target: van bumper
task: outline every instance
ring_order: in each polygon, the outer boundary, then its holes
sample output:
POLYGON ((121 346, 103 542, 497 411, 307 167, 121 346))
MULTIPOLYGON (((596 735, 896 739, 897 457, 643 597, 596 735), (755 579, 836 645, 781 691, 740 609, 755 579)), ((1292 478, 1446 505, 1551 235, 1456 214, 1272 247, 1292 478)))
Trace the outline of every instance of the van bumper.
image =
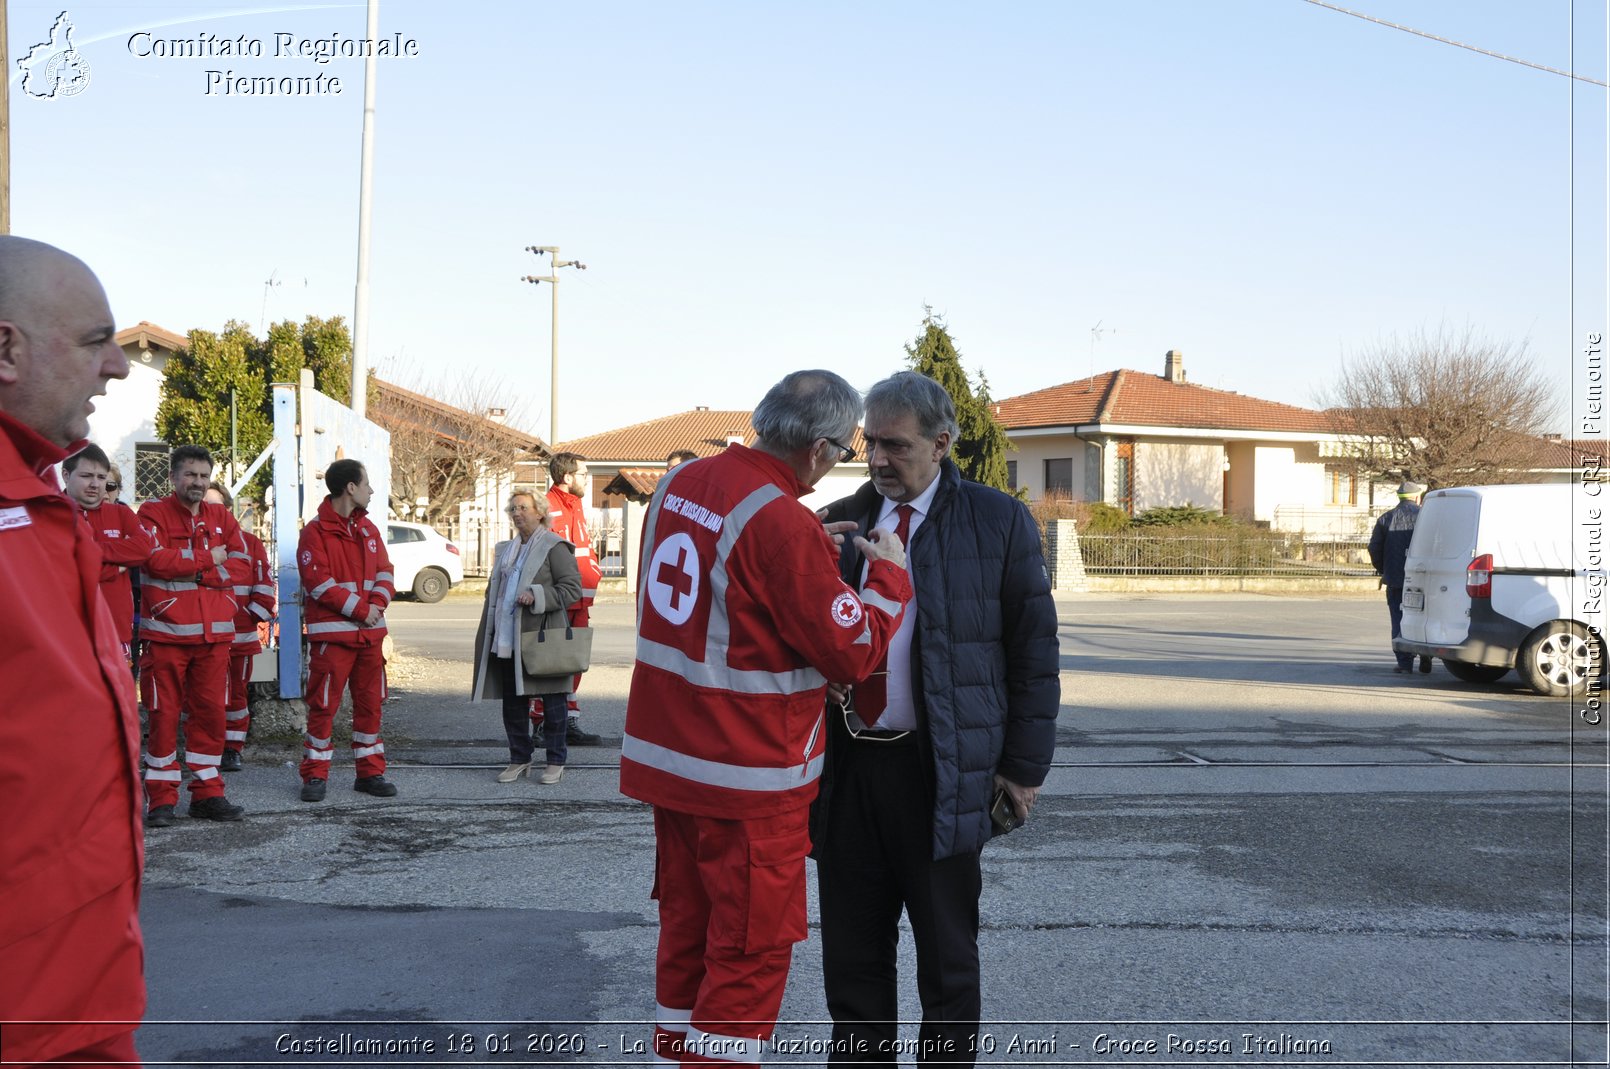
POLYGON ((1519 647, 1531 630, 1519 621, 1494 612, 1488 599, 1472 601, 1470 628, 1466 638, 1455 645, 1418 642, 1399 637, 1393 643, 1394 652, 1439 658, 1476 665, 1513 668, 1519 647))

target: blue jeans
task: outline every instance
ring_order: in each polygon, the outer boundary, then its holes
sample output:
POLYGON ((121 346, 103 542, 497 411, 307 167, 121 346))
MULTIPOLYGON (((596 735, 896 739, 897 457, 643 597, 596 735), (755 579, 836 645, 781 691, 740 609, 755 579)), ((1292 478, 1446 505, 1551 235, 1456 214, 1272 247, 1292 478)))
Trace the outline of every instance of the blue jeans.
MULTIPOLYGON (((523 764, 531 761, 535 748, 531 730, 530 707, 531 696, 517 694, 512 658, 493 658, 503 683, 502 715, 509 746, 511 764, 523 764)), ((540 695, 543 711, 543 740, 548 765, 565 765, 568 755, 566 739, 567 715, 567 694, 561 693, 540 695)))

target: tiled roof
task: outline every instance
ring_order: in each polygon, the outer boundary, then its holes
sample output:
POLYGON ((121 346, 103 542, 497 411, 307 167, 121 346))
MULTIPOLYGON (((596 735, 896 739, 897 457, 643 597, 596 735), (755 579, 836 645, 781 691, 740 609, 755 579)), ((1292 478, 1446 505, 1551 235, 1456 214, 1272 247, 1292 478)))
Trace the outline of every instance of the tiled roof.
POLYGON ((613 479, 602 489, 604 494, 647 498, 652 496, 660 478, 664 476, 666 470, 660 469, 627 467, 620 469, 613 479))
POLYGON ((138 344, 140 348, 149 348, 153 345, 175 352, 185 349, 188 345, 188 337, 176 334, 142 319, 137 325, 117 332, 114 336, 114 341, 119 347, 131 344, 138 344))
POLYGON ((372 378, 374 408, 393 419, 424 428, 446 437, 454 437, 453 428, 463 425, 465 420, 481 420, 488 432, 503 440, 515 450, 547 455, 547 445, 538 437, 377 378, 372 378))
POLYGON ((1587 467, 1598 472, 1600 479, 1610 480, 1610 443, 1603 440, 1583 439, 1566 440, 1562 438, 1542 439, 1525 438, 1517 449, 1526 466, 1535 470, 1583 470, 1587 467))
POLYGON ((695 409, 622 428, 564 442, 556 446, 556 451, 578 452, 590 461, 632 463, 652 462, 662 464, 669 453, 686 448, 702 458, 725 450, 729 435, 740 436, 747 445, 753 440, 749 411, 695 409))
POLYGON ((1280 431, 1331 434, 1331 420, 1322 412, 1188 383, 1174 383, 1161 376, 1125 368, 1001 400, 994 405, 997 417, 1006 429, 1104 424, 1253 431, 1280 431))

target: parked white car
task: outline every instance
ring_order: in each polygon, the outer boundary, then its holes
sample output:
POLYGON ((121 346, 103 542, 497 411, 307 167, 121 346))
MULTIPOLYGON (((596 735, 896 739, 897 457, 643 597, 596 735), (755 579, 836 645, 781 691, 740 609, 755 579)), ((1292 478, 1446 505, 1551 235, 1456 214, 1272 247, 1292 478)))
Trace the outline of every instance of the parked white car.
POLYGON ((463 582, 463 563, 459 548, 431 527, 421 524, 393 521, 387 524, 386 540, 387 552, 392 562, 396 588, 399 593, 410 592, 421 602, 434 603, 442 599, 452 586, 463 582))
POLYGON ((1453 488, 1430 492, 1418 518, 1406 560, 1401 635, 1393 647, 1400 652, 1441 658, 1453 676, 1471 682, 1494 682, 1513 668, 1528 687, 1544 695, 1578 695, 1604 680, 1605 644, 1601 633, 1606 575, 1604 529, 1610 494, 1603 486, 1560 483, 1453 488))

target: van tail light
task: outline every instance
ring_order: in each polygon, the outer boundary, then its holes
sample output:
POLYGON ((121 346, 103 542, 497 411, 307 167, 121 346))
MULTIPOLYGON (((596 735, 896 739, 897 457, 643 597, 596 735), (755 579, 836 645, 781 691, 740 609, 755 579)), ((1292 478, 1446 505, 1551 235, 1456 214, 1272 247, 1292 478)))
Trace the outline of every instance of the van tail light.
POLYGON ((1490 598, 1492 590, 1492 575, 1493 559, 1490 554, 1483 554, 1474 558, 1467 567, 1466 584, 1467 595, 1473 598, 1490 598))
POLYGON ((446 545, 446 550, 454 555, 461 555, 459 548, 454 544, 449 541, 446 545))

